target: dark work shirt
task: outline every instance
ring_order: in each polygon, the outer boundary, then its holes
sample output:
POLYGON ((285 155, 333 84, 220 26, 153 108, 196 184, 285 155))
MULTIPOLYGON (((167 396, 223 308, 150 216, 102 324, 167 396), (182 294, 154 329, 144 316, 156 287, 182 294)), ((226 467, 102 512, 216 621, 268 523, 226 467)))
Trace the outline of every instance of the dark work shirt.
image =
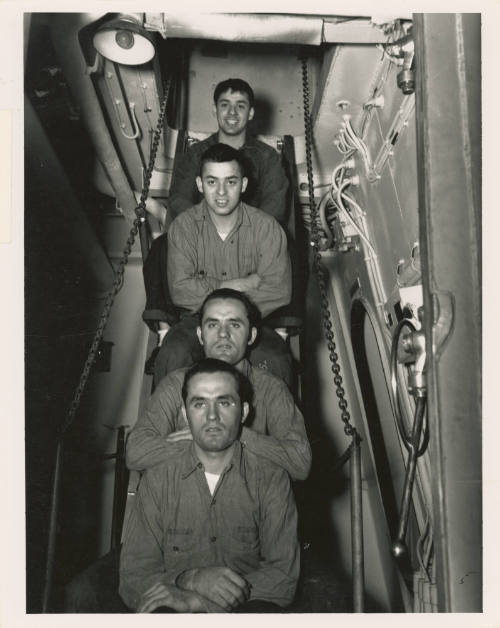
POLYGON ((120 565, 120 594, 127 605, 135 609, 143 593, 155 583, 174 584, 181 573, 189 569, 213 566, 227 566, 245 578, 251 587, 250 599, 266 600, 284 606, 292 603, 299 574, 300 564, 297 534, 297 512, 288 476, 284 470, 263 458, 249 451, 237 441, 232 460, 220 476, 213 495, 209 491, 202 464, 197 458, 192 442, 185 442, 181 450, 164 463, 146 471, 141 481, 131 516, 126 527, 120 565))
MULTIPOLYGON (((249 172, 247 189, 242 198, 245 203, 258 208, 276 218, 281 225, 286 225, 286 197, 288 182, 281 164, 281 158, 272 147, 250 136, 240 150, 246 162, 249 172)), ((168 208, 174 218, 185 210, 200 202, 202 197, 196 185, 196 178, 199 174, 201 156, 206 149, 218 142, 218 134, 216 133, 206 139, 192 145, 180 158, 176 159, 168 202, 168 208)))

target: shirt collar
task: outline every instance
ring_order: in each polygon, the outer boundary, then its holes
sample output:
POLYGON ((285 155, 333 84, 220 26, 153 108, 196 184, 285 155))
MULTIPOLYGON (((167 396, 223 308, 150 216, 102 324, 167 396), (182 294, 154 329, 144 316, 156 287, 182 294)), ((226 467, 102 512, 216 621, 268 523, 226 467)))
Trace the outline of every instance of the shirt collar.
MULTIPOLYGON (((247 134, 245 139, 245 143, 237 150, 241 150, 248 147, 254 147, 258 146, 257 141, 257 140, 254 136, 247 134)), ((219 143, 218 132, 218 131, 213 134, 213 135, 209 136, 209 137, 211 144, 219 143)))
MULTIPOLYGON (((205 471, 203 465, 199 460, 196 455, 193 442, 186 450, 181 463, 181 479, 184 480, 198 469, 205 471)), ((223 472, 223 474, 234 468, 239 470, 240 474, 244 475, 242 460, 242 445, 240 441, 236 441, 236 445, 234 449, 233 457, 230 463, 223 472)))
POLYGON ((252 368, 250 363, 247 358, 244 358, 241 362, 241 369, 240 369, 243 375, 248 378, 250 377, 252 372, 252 368))

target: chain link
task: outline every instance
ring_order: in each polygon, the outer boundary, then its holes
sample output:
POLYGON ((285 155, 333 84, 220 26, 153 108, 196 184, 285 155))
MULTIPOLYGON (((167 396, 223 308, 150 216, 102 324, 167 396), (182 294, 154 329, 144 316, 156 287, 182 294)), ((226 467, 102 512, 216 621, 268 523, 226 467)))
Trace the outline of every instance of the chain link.
POLYGON ((355 427, 351 424, 351 420, 342 379, 335 340, 327 293, 327 272, 322 263, 320 249, 320 236, 317 225, 318 213, 314 198, 314 186, 312 160, 312 151, 313 137, 311 116, 309 112, 309 91, 307 57, 302 57, 302 66, 303 104, 306 151, 306 161, 308 181, 308 188, 311 218, 311 233, 313 253, 313 270, 317 278, 320 292, 320 302, 323 321, 322 321, 329 354, 338 403, 341 413, 341 418, 344 424, 344 431, 346 435, 361 440, 355 427))
POLYGON ((161 106, 158 120, 151 148, 149 164, 145 174, 139 205, 135 209, 136 216, 126 242, 122 256, 115 271, 112 287, 108 293, 91 346, 71 402, 66 419, 60 429, 60 439, 64 435, 74 420, 78 408, 92 368, 97 356, 99 347, 115 298, 123 284, 125 268, 141 224, 145 222, 146 218, 145 204, 147 199, 156 156, 162 132, 171 80, 167 80, 165 85, 164 96, 161 106))

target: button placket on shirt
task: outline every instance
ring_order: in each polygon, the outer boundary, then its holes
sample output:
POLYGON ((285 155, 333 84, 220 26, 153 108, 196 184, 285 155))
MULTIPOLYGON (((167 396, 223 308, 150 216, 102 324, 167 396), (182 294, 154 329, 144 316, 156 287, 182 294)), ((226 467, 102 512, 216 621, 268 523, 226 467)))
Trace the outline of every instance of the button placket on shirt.
POLYGON ((227 481, 225 476, 229 472, 233 465, 231 463, 223 472, 218 482, 214 492, 211 497, 209 513, 211 534, 209 538, 211 544, 215 551, 218 551, 216 543, 217 543, 218 538, 215 532, 217 529, 218 517, 217 496, 224 488, 227 481))
POLYGON ((208 529, 208 537, 211 549, 214 554, 214 560, 217 550, 216 545, 217 537, 215 532, 217 528, 217 517, 215 505, 216 501, 215 496, 218 491, 221 482, 219 482, 213 496, 211 495, 204 475, 204 465, 200 462, 196 465, 202 475, 203 473, 203 477, 199 476, 199 481, 203 488, 203 492, 207 499, 208 505, 207 513, 208 517, 208 521, 206 522, 208 529))
MULTIPOLYGON (((229 245, 234 244, 234 233, 226 239, 223 243, 223 247, 224 259, 231 264, 230 260, 232 259, 232 255, 233 247, 229 245)), ((228 273, 226 270, 221 272, 222 277, 226 278, 228 273)))
MULTIPOLYGON (((225 242, 225 249, 231 245, 235 244, 234 243, 234 235, 233 235, 230 240, 225 242)), ((223 270, 222 274, 223 278, 227 276, 227 272, 223 270)), ((234 247, 231 247, 231 252, 233 248, 234 247)))

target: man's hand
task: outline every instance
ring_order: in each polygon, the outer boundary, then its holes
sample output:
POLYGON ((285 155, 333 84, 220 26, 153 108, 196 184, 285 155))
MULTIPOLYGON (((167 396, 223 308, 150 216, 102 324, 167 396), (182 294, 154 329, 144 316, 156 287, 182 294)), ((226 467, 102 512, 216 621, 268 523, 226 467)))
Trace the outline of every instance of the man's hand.
POLYGON ((228 611, 229 611, 246 601, 250 594, 250 587, 246 580, 240 576, 234 571, 227 567, 206 567, 184 571, 177 579, 177 583, 179 587, 193 591, 208 599, 228 611))
POLYGON ((152 613, 157 607, 166 606, 180 613, 211 612, 224 612, 223 608, 211 602, 195 592, 182 590, 175 586, 171 586, 161 583, 157 583, 148 589, 141 597, 137 611, 139 613, 152 613))
POLYGON ((254 273, 246 277, 223 281, 220 285, 221 288, 229 288, 243 292, 258 288, 260 284, 261 280, 258 274, 254 273))
POLYGON ((188 427, 182 429, 175 432, 170 433, 165 439, 169 442, 176 442, 184 440, 192 440, 192 434, 190 429, 188 425, 188 427))

